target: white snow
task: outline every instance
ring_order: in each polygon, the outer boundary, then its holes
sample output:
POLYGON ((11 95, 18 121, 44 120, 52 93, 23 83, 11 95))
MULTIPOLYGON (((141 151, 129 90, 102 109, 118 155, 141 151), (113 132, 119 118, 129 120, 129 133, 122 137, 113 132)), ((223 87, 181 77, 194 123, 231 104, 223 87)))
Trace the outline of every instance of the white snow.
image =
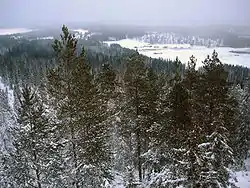
POLYGON ((85 39, 86 35, 90 32, 88 30, 84 29, 72 29, 70 30, 76 32, 75 35, 76 38, 79 39, 85 39))
POLYGON ((38 40, 53 40, 55 38, 53 36, 49 36, 47 37, 40 37, 36 39, 38 40))
POLYGON ((137 49, 139 53, 154 58, 159 58, 175 60, 177 56, 182 63, 187 63, 193 54, 197 60, 197 67, 202 66, 202 61, 204 61, 208 54, 210 56, 215 49, 218 52, 220 60, 224 63, 235 65, 240 65, 250 67, 250 54, 237 54, 229 52, 231 51, 249 51, 249 48, 238 48, 222 47, 208 48, 204 46, 191 46, 188 44, 152 44, 143 42, 133 39, 125 39, 118 41, 105 41, 105 43, 109 45, 114 44, 118 44, 126 48, 133 49, 137 49))
POLYGON ((17 39, 15 40, 23 38, 23 36, 12 36, 9 38, 17 39))
POLYGON ((198 145, 198 148, 201 148, 206 147, 212 144, 209 142, 205 143, 203 143, 198 145))
POLYGON ((236 186, 240 187, 241 188, 249 188, 250 186, 250 172, 237 172, 236 174, 238 181, 236 184, 236 186))
POLYGON ((110 188, 125 188, 123 179, 121 175, 117 173, 114 177, 114 179, 112 183, 112 187, 110 188))
POLYGON ((0 28, 0 35, 9 35, 23 33, 31 32, 32 30, 31 29, 21 28, 0 28))
POLYGON ((237 187, 242 188, 250 188, 250 171, 243 172, 243 171, 241 172, 236 172, 234 178, 233 176, 230 182, 233 182, 237 187))
POLYGON ((83 35, 84 35, 89 32, 88 30, 84 29, 73 29, 73 31, 77 32, 83 35))

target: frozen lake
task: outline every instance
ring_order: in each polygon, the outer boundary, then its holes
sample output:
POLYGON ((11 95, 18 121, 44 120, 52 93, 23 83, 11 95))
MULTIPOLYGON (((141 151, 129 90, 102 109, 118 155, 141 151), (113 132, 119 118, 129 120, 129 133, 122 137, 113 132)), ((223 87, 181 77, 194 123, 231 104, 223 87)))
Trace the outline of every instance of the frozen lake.
POLYGON ((109 41, 103 42, 109 45, 114 44, 118 44, 126 48, 133 49, 137 49, 139 53, 140 53, 149 57, 155 58, 172 59, 172 60, 178 57, 182 63, 187 63, 192 55, 196 56, 197 62, 197 66, 201 66, 207 55, 211 55, 214 49, 218 52, 220 60, 224 63, 235 65, 240 65, 245 66, 250 68, 250 48, 237 48, 221 47, 209 48, 202 46, 191 46, 188 44, 151 44, 142 42, 132 39, 124 39, 119 41, 109 41), (230 51, 236 51, 242 53, 233 53, 230 51))

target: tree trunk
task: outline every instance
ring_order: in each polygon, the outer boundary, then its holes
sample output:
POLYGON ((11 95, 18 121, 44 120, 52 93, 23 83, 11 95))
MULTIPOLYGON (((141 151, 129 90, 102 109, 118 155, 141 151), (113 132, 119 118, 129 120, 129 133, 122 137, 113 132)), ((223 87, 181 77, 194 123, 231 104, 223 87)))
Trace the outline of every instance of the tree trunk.
MULTIPOLYGON (((37 184, 38 188, 42 188, 41 183, 39 171, 37 165, 35 171, 37 184)), ((34 160, 37 164, 37 155, 35 151, 33 152, 34 158, 34 160)))
POLYGON ((141 154, 141 148, 140 133, 140 129, 138 129, 137 132, 137 152, 138 166, 138 170, 139 180, 141 183, 142 179, 142 169, 141 154))
MULTIPOLYGON (((135 120, 137 121, 136 124, 137 128, 136 129, 137 145, 137 153, 138 169, 139 180, 141 183, 142 179, 142 170, 141 153, 141 142, 140 135, 141 137, 140 133, 141 135, 140 130, 141 132, 140 127, 140 126, 138 122, 138 119, 135 120)), ((135 100, 136 104, 136 118, 140 117, 139 116, 139 101, 140 103, 138 96, 138 83, 136 83, 136 90, 135 94, 136 96, 135 95, 136 102, 135 100)))
POLYGON ((74 134, 75 132, 72 126, 71 128, 71 136, 72 142, 73 158, 74 162, 75 174, 75 179, 76 179, 74 183, 74 185, 76 188, 80 188, 80 186, 78 182, 78 169, 77 171, 78 166, 77 161, 76 146, 74 142, 75 142, 75 139, 74 134))

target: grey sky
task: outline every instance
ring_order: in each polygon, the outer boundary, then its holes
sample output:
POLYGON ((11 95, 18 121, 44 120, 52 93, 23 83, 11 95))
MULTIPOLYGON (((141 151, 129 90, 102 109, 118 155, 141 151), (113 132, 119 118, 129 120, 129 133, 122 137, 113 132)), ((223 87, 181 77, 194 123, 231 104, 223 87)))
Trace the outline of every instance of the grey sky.
POLYGON ((9 25, 16 25, 18 26, 30 24, 51 24, 56 23, 60 24, 68 22, 94 22, 128 24, 155 25, 184 25, 200 24, 204 25, 211 24, 245 24, 250 25, 250 0, 0 0, 0 26, 9 25))

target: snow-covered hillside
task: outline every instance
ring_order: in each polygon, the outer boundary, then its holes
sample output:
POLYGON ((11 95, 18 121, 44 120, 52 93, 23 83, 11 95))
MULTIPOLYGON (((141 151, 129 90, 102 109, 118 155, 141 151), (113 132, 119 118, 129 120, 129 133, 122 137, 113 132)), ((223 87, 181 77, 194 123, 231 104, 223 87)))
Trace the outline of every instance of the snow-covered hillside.
POLYGON ((77 39, 89 39, 91 36, 96 35, 101 35, 101 33, 92 32, 86 29, 72 29, 70 30, 74 32, 77 39))
POLYGON ((181 44, 200 45, 210 47, 215 47, 222 46, 223 44, 223 40, 218 38, 219 39, 204 38, 197 36, 182 36, 182 35, 171 32, 169 33, 170 32, 163 33, 165 32, 149 32, 144 35, 140 37, 137 37, 136 40, 153 44, 181 44))
POLYGON ((213 50, 217 51, 222 62, 225 63, 235 65, 240 65, 250 67, 250 54, 246 53, 233 53, 230 51, 235 51, 248 52, 250 49, 248 48, 242 48, 238 49, 226 47, 222 47, 208 48, 204 46, 192 46, 189 44, 152 44, 144 42, 134 39, 125 39, 118 41, 109 41, 103 42, 109 45, 114 44, 118 44, 123 47, 131 49, 137 49, 140 53, 153 58, 174 59, 177 57, 181 60, 182 63, 187 63, 193 54, 197 59, 197 66, 201 66, 203 62, 207 56, 212 54, 213 50))

